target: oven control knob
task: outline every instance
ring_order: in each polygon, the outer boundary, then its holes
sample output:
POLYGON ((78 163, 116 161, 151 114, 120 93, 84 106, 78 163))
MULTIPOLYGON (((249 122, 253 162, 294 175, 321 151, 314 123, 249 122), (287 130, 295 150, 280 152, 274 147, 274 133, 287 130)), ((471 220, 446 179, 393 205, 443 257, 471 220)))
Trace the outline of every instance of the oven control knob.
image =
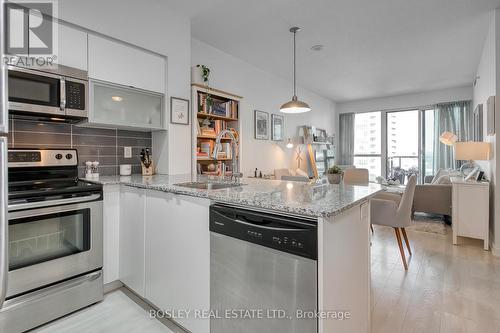
POLYGON ((68 154, 67 153, 65 157, 67 158, 65 159, 71 160, 73 157, 73 155, 69 153, 68 154))
POLYGON ((57 160, 61 160, 63 157, 63 155, 61 154, 56 154, 55 157, 57 160))

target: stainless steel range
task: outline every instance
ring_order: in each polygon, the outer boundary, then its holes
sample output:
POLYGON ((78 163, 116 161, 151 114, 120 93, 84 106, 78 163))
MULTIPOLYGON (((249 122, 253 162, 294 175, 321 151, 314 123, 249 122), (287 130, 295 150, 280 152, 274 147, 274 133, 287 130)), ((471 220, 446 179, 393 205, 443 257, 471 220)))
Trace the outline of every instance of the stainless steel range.
POLYGON ((42 149, 17 149, 8 151, 8 266, 6 299, 0 310, 0 332, 21 332, 40 325, 103 299, 102 265, 103 259, 102 228, 102 186, 88 183, 78 180, 78 159, 76 150, 42 149))

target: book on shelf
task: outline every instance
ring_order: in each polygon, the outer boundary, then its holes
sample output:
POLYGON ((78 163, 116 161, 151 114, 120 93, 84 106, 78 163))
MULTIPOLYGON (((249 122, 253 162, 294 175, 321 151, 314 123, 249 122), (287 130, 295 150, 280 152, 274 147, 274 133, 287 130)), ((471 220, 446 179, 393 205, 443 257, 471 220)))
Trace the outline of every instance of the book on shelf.
POLYGON ((231 143, 227 142, 223 143, 222 144, 222 152, 225 156, 225 158, 231 159, 232 157, 231 143))
POLYGON ((206 97, 207 97, 207 95, 203 93, 198 93, 198 105, 199 107, 198 112, 201 113, 208 113, 208 109, 206 97))
POLYGON ((207 158, 208 157, 210 156, 212 151, 213 151, 214 146, 214 142, 212 141, 204 141, 200 142, 200 153, 206 154, 207 158))
POLYGON ((202 128, 201 131, 201 135, 204 136, 211 136, 215 137, 216 135, 216 131, 214 129, 210 128, 202 128))
POLYGON ((206 136, 210 136, 214 137, 218 135, 223 130, 227 129, 227 125, 226 121, 220 120, 214 120, 210 121, 210 125, 207 127, 201 127, 200 130, 199 135, 206 136))
POLYGON ((217 157, 217 159, 227 159, 227 155, 226 152, 220 151, 222 152, 218 152, 217 157))
POLYGON ((202 151, 196 153, 197 157, 202 158, 207 158, 210 156, 205 152, 200 152, 202 151))
POLYGON ((197 125, 197 135, 202 135, 202 133, 199 121, 196 121, 197 125))

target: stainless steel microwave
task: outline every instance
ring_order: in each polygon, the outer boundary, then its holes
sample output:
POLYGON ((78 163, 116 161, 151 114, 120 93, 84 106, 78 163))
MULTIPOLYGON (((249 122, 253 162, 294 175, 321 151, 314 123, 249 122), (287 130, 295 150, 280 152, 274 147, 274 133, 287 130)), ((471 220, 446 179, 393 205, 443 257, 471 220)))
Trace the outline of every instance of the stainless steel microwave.
POLYGON ((87 72, 65 66, 59 65, 56 70, 42 69, 32 69, 8 66, 8 104, 9 112, 13 114, 26 114, 43 115, 51 117, 76 119, 87 118, 88 114, 88 79, 87 72))

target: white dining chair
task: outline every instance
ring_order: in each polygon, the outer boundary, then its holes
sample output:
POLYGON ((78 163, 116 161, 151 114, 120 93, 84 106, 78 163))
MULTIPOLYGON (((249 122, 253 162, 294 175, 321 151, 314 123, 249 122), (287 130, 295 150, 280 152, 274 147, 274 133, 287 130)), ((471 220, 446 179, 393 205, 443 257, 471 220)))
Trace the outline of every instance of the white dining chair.
POLYGON ((291 176, 283 175, 282 177, 281 175, 281 180, 286 181, 293 181, 304 182, 308 182, 311 180, 307 177, 303 176, 291 176))
POLYGON ((371 199, 371 223, 373 224, 387 226, 394 228, 400 252, 405 270, 408 270, 408 267, 402 242, 400 230, 403 236, 410 256, 412 255, 410 244, 406 232, 405 228, 411 224, 411 211, 416 184, 417 180, 415 175, 410 176, 404 192, 402 196, 396 194, 386 193, 379 195, 375 198, 371 199))
MULTIPOLYGON (((358 168, 352 167, 354 168, 347 168, 343 170, 343 180, 344 184, 353 185, 359 185, 368 184, 369 182, 369 170, 364 168, 358 168)), ((371 228, 372 234, 374 232, 373 227, 374 226, 370 225, 370 230, 371 228)))
POLYGON ((367 184, 369 181, 369 171, 368 169, 360 168, 352 168, 348 169, 343 170, 343 180, 345 184, 367 184))

